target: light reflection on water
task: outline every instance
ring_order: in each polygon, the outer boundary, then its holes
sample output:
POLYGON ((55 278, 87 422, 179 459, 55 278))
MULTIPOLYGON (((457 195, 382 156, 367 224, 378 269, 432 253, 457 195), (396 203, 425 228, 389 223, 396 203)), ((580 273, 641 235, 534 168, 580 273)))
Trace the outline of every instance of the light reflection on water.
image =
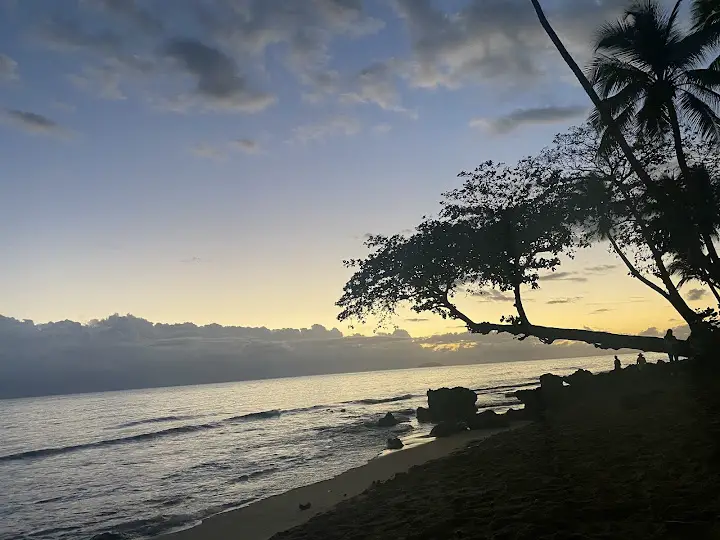
MULTIPOLYGON (((386 411, 400 412, 425 404, 425 390, 449 385, 488 389, 479 393, 478 403, 487 406, 505 402, 511 389, 494 387, 529 384, 546 371, 564 375, 582 367, 595 372, 612 368, 612 355, 588 358, 431 368, 319 376, 181 387, 0 401, 0 540, 28 537, 35 539, 84 539, 109 529, 133 537, 149 536, 204 516, 331 476, 369 461, 383 449, 387 436, 425 433, 427 429, 413 421, 387 430, 371 425, 386 411), (45 451, 8 460, 1 457, 37 451, 45 451), (396 397, 397 401, 371 402, 396 397), (282 411, 263 415, 252 414, 269 411, 282 411)), ((625 356, 622 363, 632 362, 633 356, 625 356)))

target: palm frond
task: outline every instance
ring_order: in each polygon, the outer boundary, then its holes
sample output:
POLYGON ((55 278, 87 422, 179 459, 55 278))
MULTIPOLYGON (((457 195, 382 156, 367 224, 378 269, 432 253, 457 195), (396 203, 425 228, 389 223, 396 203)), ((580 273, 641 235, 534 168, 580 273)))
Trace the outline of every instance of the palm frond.
POLYGON ((695 69, 687 70, 682 73, 681 80, 684 79, 695 85, 710 89, 720 88, 720 69, 711 68, 699 69, 695 69))
POLYGON ((720 23, 720 1, 716 0, 694 0, 691 9, 691 14, 694 30, 704 29, 720 23))
POLYGON ((679 69, 685 69, 704 64, 711 53, 713 48, 717 46, 719 34, 716 37, 714 34, 701 30, 687 35, 675 43, 669 48, 671 52, 668 59, 668 64, 674 68, 679 69))
POLYGON ((647 72, 632 64, 610 56, 604 55, 598 55, 591 64, 590 81, 597 89, 600 95, 605 98, 614 92, 621 88, 631 84, 639 84, 648 86, 653 83, 653 77, 647 72))
POLYGON ((716 141, 720 141, 720 119, 710 106, 701 99, 689 91, 683 91, 680 98, 681 109, 684 116, 690 124, 698 129, 704 137, 716 141))
POLYGON ((644 135, 653 138, 659 137, 669 129, 670 125, 667 113, 668 104, 666 95, 662 88, 654 86, 646 93, 644 101, 637 114, 638 135, 644 135))

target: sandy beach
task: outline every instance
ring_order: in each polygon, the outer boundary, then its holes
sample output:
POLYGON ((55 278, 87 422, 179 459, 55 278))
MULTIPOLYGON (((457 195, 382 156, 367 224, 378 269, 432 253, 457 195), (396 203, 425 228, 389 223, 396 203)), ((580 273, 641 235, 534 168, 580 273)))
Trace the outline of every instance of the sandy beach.
MULTIPOLYGON (((257 502, 245 507, 210 517, 195 527, 161 536, 162 540, 221 540, 231 538, 241 538, 245 540, 266 540, 281 532, 305 523, 313 517, 331 509, 341 502, 361 494, 377 482, 384 482, 401 473, 405 473, 412 467, 445 457, 474 443, 508 430, 500 429, 468 432, 454 437, 439 439, 382 455, 362 466, 347 471, 333 478, 295 489, 257 502), (310 508, 300 511, 300 505, 311 504, 310 508)), ((522 427, 528 423, 518 422, 511 429, 522 427)))
POLYGON ((392 454, 324 482, 304 487, 210 519, 195 528, 164 537, 169 540, 222 539, 333 540, 390 539, 425 540, 450 538, 499 540, 660 539, 720 539, 720 405, 718 377, 686 370, 657 368, 658 378, 639 372, 628 373, 618 393, 595 391, 569 408, 548 411, 539 421, 499 433, 472 432, 392 454), (299 504, 313 503, 309 510, 299 511, 299 504))

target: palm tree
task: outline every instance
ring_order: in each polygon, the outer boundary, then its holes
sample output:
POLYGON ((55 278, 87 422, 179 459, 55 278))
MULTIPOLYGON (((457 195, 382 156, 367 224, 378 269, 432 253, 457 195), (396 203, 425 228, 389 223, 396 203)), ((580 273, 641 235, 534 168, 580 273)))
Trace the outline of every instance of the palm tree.
MULTIPOLYGON (((541 25, 555 47, 593 103, 606 130, 618 145, 622 151, 633 171, 644 185, 649 189, 654 186, 654 182, 648 172, 637 158, 626 139, 621 125, 617 122, 605 101, 600 98, 593 85, 572 57, 549 22, 538 0, 530 0, 541 25)), ((650 232, 643 220, 638 215, 637 225, 650 250, 660 278, 669 293, 670 300, 678 313, 693 327, 700 322, 696 314, 690 310, 679 294, 663 261, 662 254, 652 242, 650 232)), ((622 193, 626 203, 632 208, 633 201, 627 194, 622 193)), ((618 185, 619 190, 623 191, 623 186, 618 185)))
MULTIPOLYGON (((678 26, 678 13, 682 0, 678 0, 670 13, 664 13, 655 0, 645 0, 632 4, 625 12, 625 17, 618 21, 605 24, 598 33, 595 58, 591 66, 590 80, 621 130, 635 130, 638 136, 659 137, 671 132, 679 166, 684 175, 689 176, 689 169, 684 151, 679 116, 687 124, 697 128, 703 136, 715 142, 720 141, 720 117, 715 113, 720 106, 720 69, 716 66, 703 67, 706 59, 713 50, 717 41, 710 32, 698 31, 684 34, 678 26)), ((607 124, 596 111, 591 118, 601 128, 607 124)))

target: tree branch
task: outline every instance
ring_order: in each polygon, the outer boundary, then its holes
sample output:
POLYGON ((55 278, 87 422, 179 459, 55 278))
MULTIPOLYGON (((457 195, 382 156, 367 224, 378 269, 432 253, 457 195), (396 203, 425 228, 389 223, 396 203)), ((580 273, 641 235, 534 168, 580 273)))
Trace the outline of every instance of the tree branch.
MULTIPOLYGON (((587 343, 601 349, 633 349, 642 351, 668 353, 668 344, 664 339, 657 337, 628 335, 580 329, 572 329, 530 325, 510 325, 485 322, 477 323, 448 301, 443 304, 451 317, 464 322, 471 333, 486 335, 492 332, 507 333, 516 336, 533 336, 548 344, 558 340, 578 341, 587 343)), ((687 341, 678 341, 674 352, 684 356, 689 354, 690 350, 687 341)))
POLYGON ((669 294, 664 290, 641 274, 622 251, 611 233, 608 233, 607 235, 613 249, 621 259, 629 270, 631 275, 656 292, 662 296, 667 300, 669 300, 669 294))

